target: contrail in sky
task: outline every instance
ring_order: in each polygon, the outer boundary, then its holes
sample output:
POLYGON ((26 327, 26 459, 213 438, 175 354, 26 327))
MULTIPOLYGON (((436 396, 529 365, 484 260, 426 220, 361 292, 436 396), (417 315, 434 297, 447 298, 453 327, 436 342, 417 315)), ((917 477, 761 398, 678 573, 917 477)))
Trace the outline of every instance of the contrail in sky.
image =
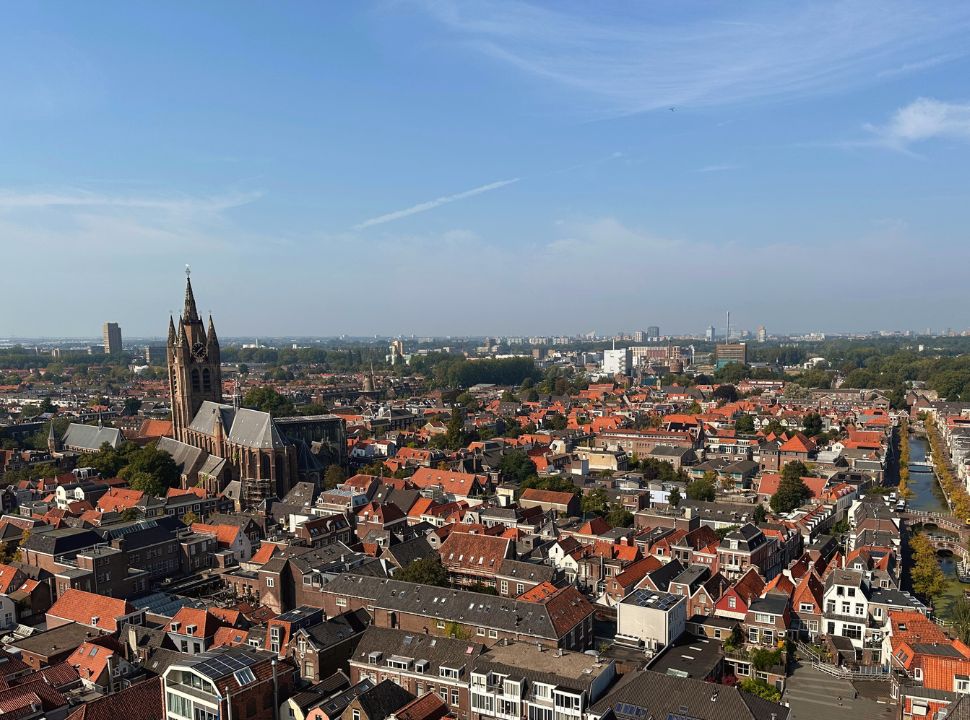
POLYGON ((521 178, 512 178, 491 183, 452 195, 442 196, 432 200, 414 205, 408 208, 388 213, 365 220, 353 226, 353 230, 360 230, 369 227, 386 223, 431 210, 443 205, 468 198, 507 186, 518 182, 521 178))

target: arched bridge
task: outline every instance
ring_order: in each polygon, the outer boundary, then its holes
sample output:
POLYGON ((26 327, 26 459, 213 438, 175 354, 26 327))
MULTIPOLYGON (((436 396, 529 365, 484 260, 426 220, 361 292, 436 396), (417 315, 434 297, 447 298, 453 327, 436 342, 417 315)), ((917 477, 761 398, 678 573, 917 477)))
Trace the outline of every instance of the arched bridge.
POLYGON ((951 538, 947 537, 932 535, 928 535, 927 538, 937 551, 947 551, 962 559, 963 563, 966 564, 970 558, 970 552, 960 543, 951 538))
POLYGON ((909 526, 933 525, 959 536, 965 546, 970 539, 970 527, 958 518, 949 514, 919 511, 902 512, 901 517, 909 526))

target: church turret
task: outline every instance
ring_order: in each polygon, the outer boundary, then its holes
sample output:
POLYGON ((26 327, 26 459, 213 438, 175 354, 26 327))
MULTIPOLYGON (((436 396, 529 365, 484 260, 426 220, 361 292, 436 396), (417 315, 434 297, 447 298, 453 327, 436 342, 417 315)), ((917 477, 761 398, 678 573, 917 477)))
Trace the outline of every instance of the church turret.
POLYGON ((212 316, 210 313, 209 317, 207 333, 207 347, 209 356, 214 359, 218 359, 220 350, 219 344, 212 316))
POLYGON ((168 336, 167 343, 170 348, 174 346, 176 342, 176 333, 173 319, 170 314, 170 320, 168 332, 168 336))
POLYGON ((184 307, 183 316, 184 322, 194 322, 199 320, 190 278, 190 272, 187 266, 186 271, 186 283, 184 307))
POLYGON ((54 426, 54 421, 52 417, 49 426, 49 430, 47 442, 48 451, 53 455, 59 451, 59 445, 54 426))

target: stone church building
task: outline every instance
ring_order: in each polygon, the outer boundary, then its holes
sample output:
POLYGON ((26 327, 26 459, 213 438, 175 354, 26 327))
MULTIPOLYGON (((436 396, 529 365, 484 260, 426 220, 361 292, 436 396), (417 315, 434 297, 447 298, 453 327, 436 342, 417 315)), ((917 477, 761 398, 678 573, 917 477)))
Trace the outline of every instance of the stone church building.
POLYGON ((173 437, 160 439, 159 448, 169 452, 180 467, 184 487, 202 485, 211 494, 225 493, 242 509, 256 508, 269 499, 283 497, 298 481, 309 481, 318 485, 328 464, 342 461, 345 443, 343 419, 332 415, 286 418, 274 418, 268 413, 224 402, 219 341, 211 315, 206 326, 198 314, 191 282, 187 275, 183 313, 176 324, 170 316, 167 345, 167 361, 173 420, 173 437))

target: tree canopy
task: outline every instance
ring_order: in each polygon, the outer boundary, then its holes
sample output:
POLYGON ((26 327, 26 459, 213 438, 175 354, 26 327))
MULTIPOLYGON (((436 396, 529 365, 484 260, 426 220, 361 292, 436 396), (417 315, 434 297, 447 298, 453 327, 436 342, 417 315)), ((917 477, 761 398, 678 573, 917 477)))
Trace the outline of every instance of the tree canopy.
POLYGON ((282 395, 270 386, 252 387, 246 392, 243 401, 243 406, 269 413, 277 417, 281 417, 295 414, 295 407, 293 401, 282 395))
POLYGON ((690 482, 686 488, 687 497, 692 500, 701 501, 715 501, 716 493, 715 481, 716 477, 711 471, 710 473, 705 473, 704 477, 690 482))
POLYGON ((808 468, 801 461, 793 461, 786 464, 782 471, 778 488, 769 501, 772 510, 776 513, 781 514, 790 512, 804 503, 811 497, 811 492, 801 478, 808 474, 808 468))
POLYGON ((501 459, 498 465, 498 469, 500 474, 503 479, 515 482, 520 484, 532 476, 537 474, 537 466, 524 450, 514 450, 505 454, 501 459))
POLYGON ((432 555, 413 561, 395 573, 394 578, 398 580, 433 586, 448 587, 449 583, 448 573, 437 555, 432 555))

